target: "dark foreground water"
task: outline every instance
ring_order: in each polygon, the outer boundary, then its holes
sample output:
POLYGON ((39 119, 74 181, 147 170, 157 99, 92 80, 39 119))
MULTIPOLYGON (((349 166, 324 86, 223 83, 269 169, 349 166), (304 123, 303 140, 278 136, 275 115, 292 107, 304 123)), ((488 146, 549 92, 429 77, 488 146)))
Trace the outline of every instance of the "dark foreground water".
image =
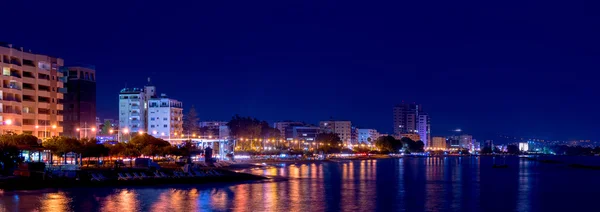
MULTIPOLYGON (((511 157, 505 160, 510 167, 506 169, 493 169, 493 157, 443 157, 439 158, 413 158, 338 162, 325 162, 289 164, 279 164, 273 168, 249 171, 256 174, 289 177, 287 181, 275 181, 245 184, 227 184, 149 188, 107 189, 78 189, 26 192, 0 192, 0 211, 157 211, 164 212, 187 211, 597 211, 600 206, 600 171, 568 168, 565 164, 542 164, 511 157)), ((592 164, 600 164, 600 157, 576 158, 555 158, 559 160, 592 164)), ((495 158, 496 162, 503 163, 505 159, 495 158)))

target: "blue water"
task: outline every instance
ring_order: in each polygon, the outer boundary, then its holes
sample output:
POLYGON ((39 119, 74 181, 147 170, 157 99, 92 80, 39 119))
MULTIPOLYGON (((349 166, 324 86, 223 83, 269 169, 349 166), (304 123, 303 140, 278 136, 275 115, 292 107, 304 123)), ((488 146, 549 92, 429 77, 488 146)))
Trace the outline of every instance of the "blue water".
MULTIPOLYGON (((600 171, 569 168, 564 164, 542 164, 511 157, 506 158, 508 169, 493 169, 493 157, 448 157, 444 158, 414 158, 333 162, 314 162, 291 164, 277 164, 273 168, 247 170, 255 174, 286 177, 290 180, 239 184, 221 184, 150 188, 104 189, 77 189, 25 192, 5 192, 0 195, 0 211, 151 211, 169 212, 174 211, 597 211, 600 191, 600 171)), ((554 159, 566 161, 600 165, 600 157, 576 158, 564 157, 554 159)), ((496 163, 504 163, 504 159, 497 158, 496 163)))

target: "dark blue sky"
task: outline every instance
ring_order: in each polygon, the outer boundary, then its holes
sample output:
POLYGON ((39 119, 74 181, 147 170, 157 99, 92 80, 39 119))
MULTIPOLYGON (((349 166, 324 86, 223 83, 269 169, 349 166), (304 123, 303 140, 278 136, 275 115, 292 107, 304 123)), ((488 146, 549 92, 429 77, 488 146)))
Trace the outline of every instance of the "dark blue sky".
POLYGON ((117 117, 117 94, 124 85, 141 87, 150 76, 160 92, 183 101, 185 106, 196 105, 202 120, 227 120, 236 113, 270 121, 289 119, 315 123, 330 117, 352 120, 356 126, 391 132, 392 106, 402 100, 421 103, 432 117, 433 135, 448 135, 448 130, 459 127, 481 137, 496 133, 564 139, 600 139, 599 87, 600 47, 599 15, 591 1, 385 1, 141 1, 9 1, 2 4, 3 25, 0 40, 41 53, 62 57, 69 64, 80 62, 97 65, 98 86, 98 113, 102 118, 117 117))

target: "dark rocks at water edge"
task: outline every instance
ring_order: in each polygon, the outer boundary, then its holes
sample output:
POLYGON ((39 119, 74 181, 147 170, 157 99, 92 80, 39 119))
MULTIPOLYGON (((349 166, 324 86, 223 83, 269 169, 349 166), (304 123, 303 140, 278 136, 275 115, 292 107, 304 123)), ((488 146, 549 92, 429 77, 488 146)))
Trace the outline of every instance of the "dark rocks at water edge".
POLYGON ((5 190, 31 190, 51 188, 66 188, 89 187, 112 187, 135 186, 155 186, 175 184, 201 184, 221 182, 243 182, 248 181, 263 180, 268 178, 260 176, 244 173, 239 173, 223 169, 208 169, 191 172, 186 172, 167 170, 154 171, 129 169, 121 170, 82 170, 72 174, 74 178, 67 176, 63 176, 33 175, 29 177, 13 177, 0 179, 0 189, 5 190))

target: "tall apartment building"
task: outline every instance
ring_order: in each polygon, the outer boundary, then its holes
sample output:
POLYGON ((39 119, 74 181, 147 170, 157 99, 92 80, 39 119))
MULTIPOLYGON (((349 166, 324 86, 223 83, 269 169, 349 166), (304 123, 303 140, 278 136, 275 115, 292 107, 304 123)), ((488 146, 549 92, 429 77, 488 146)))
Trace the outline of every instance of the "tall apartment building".
POLYGON ((163 93, 159 98, 155 97, 150 99, 148 102, 148 133, 156 137, 163 138, 163 139, 168 138, 172 135, 179 134, 180 136, 183 132, 183 107, 181 102, 174 99, 167 98, 163 93))
POLYGON ((466 134, 464 135, 460 135, 460 140, 459 144, 461 148, 470 149, 472 149, 473 145, 473 139, 471 135, 466 135, 466 134))
POLYGON ((432 145, 428 146, 434 150, 445 150, 447 148, 446 139, 447 138, 441 137, 433 137, 432 140, 431 144, 432 145))
POLYGON ((421 106, 417 104, 412 103, 402 103, 394 106, 393 111, 393 122, 394 126, 393 131, 395 135, 410 133, 416 133, 418 129, 417 123, 418 123, 419 114, 423 112, 421 106))
POLYGON ((420 140, 424 142, 426 148, 427 147, 428 147, 431 140, 430 120, 429 116, 426 114, 419 114, 418 118, 417 127, 417 132, 415 133, 419 134, 420 140))
POLYGON ((96 79, 95 70, 93 66, 84 67, 80 66, 75 67, 64 67, 60 69, 65 75, 67 79, 66 85, 67 93, 65 94, 64 105, 64 135, 69 137, 84 138, 82 137, 94 138, 99 130, 100 130, 97 125, 96 108, 96 79))
POLYGON ((29 51, 24 51, 23 48, 15 48, 10 44, 0 43, 0 70, 2 70, 0 92, 0 133, 10 132, 31 134, 41 138, 61 135, 63 131, 63 115, 64 83, 65 79, 59 69, 64 64, 62 59, 39 54, 34 54, 29 51))
POLYGON ((119 98, 119 125, 120 127, 119 134, 128 133, 144 132, 146 129, 146 110, 147 108, 146 95, 143 89, 133 88, 125 88, 120 91, 119 98))
POLYGON ((364 144, 369 143, 374 143, 377 138, 379 138, 379 133, 377 130, 373 129, 358 129, 358 143, 364 144))
POLYGON ((341 139, 344 144, 351 145, 352 137, 352 126, 350 121, 321 121, 319 125, 322 132, 331 133, 336 133, 341 139))
POLYGON ((430 123, 430 116, 425 113, 422 108, 421 105, 413 103, 403 103, 396 105, 393 109, 393 117, 394 133, 396 137, 402 137, 399 135, 406 134, 418 134, 420 139, 424 142, 425 146, 428 146, 428 142, 430 141, 431 128, 430 123))

